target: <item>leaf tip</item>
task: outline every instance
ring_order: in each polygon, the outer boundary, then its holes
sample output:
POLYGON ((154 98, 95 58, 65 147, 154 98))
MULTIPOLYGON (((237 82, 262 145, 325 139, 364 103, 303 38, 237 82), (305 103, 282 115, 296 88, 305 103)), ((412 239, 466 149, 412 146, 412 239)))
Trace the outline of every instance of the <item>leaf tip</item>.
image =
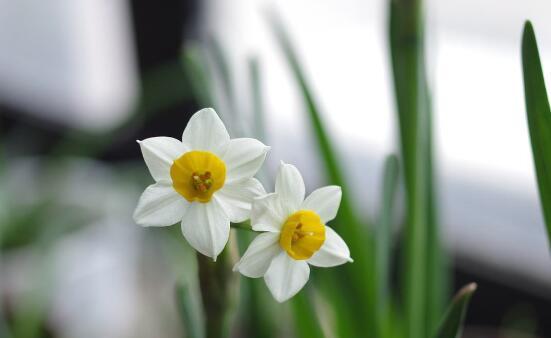
POLYGON ((528 33, 526 32, 532 32, 532 34, 534 30, 533 29, 533 25, 531 21, 530 20, 526 20, 524 24, 524 34, 528 33))
POLYGON ((456 301, 458 299, 460 299, 466 296, 470 296, 477 290, 478 286, 475 282, 471 283, 466 285, 458 291, 455 297, 456 301))
POLYGON ((526 20, 524 24, 523 32, 522 37, 522 46, 524 50, 526 45, 528 41, 529 40, 535 40, 535 35, 533 26, 530 20, 526 20))

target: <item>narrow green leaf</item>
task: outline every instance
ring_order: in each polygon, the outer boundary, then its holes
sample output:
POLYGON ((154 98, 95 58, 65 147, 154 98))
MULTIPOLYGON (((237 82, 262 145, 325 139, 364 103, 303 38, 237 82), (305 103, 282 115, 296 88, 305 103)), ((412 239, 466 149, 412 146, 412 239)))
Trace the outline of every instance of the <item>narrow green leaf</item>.
POLYGON ((316 309, 308 292, 308 288, 306 288, 293 297, 291 302, 293 313, 293 317, 297 319, 294 322, 297 337, 302 338, 318 337, 322 338, 326 336, 322 331, 319 319, 316 315, 316 309))
MULTIPOLYGON (((251 96, 251 102, 252 114, 254 121, 252 125, 253 128, 252 135, 264 143, 269 145, 269 142, 266 131, 265 122, 265 113, 263 96, 262 91, 262 83, 258 60, 257 58, 252 58, 248 60, 249 81, 251 96)), ((266 170, 262 170, 258 172, 257 177, 265 186, 272 186, 273 184, 266 170)))
POLYGON ((391 248, 391 236, 392 218, 394 210, 394 201, 396 193, 398 180, 398 158, 394 155, 390 155, 385 159, 384 172, 384 178, 382 196, 382 206, 376 230, 376 239, 375 243, 376 249, 376 274, 378 281, 379 292, 377 292, 377 327, 378 337, 385 337, 387 330, 386 325, 388 322, 387 317, 390 312, 390 292, 389 288, 390 284, 391 248))
POLYGON ((233 113, 236 109, 234 85, 233 84, 231 71, 223 48, 219 41, 216 38, 212 37, 208 40, 207 46, 209 51, 213 58, 214 63, 213 65, 215 69, 220 77, 220 82, 222 83, 222 87, 224 91, 225 98, 230 109, 233 113))
POLYGON ((522 41, 522 56, 527 117, 538 184, 541 204, 548 234, 548 243, 551 243, 551 112, 548 99, 542 67, 540 60, 537 43, 533 28, 531 23, 528 20, 525 24, 522 41))
POLYGON ((333 223, 336 229, 348 245, 355 260, 353 264, 347 264, 339 268, 339 272, 336 276, 319 273, 325 280, 324 285, 327 291, 323 294, 330 296, 332 304, 348 305, 342 306, 337 310, 337 330, 342 337, 350 336, 350 329, 354 328, 355 332, 354 336, 363 335, 373 336, 375 332, 375 305, 376 281, 374 270, 374 254, 373 239, 367 231, 367 226, 361 222, 353 210, 350 200, 349 191, 338 159, 323 124, 319 107, 311 90, 289 37, 282 23, 273 13, 269 13, 271 27, 301 92, 306 110, 308 114, 321 155, 329 182, 342 187, 343 195, 338 217, 333 223), (332 290, 327 290, 329 286, 334 286, 337 280, 337 285, 348 285, 337 294, 332 290), (347 301, 343 304, 343 297, 347 301))
POLYGON ((422 0, 390 0, 389 37, 400 131, 401 150, 406 196, 405 246, 403 264, 403 280, 406 326, 407 337, 425 337, 436 325, 437 314, 441 312, 446 286, 443 252, 441 246, 434 205, 435 201, 433 187, 431 111, 428 85, 426 77, 424 54, 422 8, 422 0))
POLYGON ((460 338, 462 331, 466 313, 470 300, 477 287, 476 283, 472 283, 465 286, 457 293, 452 302, 452 303, 446 312, 434 338, 460 338))
POLYGON ((257 58, 251 58, 248 63, 249 71, 250 84, 252 99, 252 106, 254 121, 254 131, 255 137, 263 142, 267 141, 266 139, 264 110, 261 81, 260 77, 259 64, 257 58))
MULTIPOLYGON (((432 124, 429 120, 429 138, 428 144, 429 150, 426 154, 427 172, 428 181, 427 184, 427 244, 427 282, 426 286, 427 302, 427 326, 428 332, 433 332, 439 323, 441 315, 445 308, 450 292, 449 290, 450 286, 449 259, 448 255, 444 248, 440 235, 440 230, 438 222, 437 205, 437 200, 434 184, 433 168, 432 133, 432 124)), ((428 114, 430 119, 432 115, 428 114)))
POLYGON ((244 134, 242 117, 238 108, 234 87, 232 75, 230 66, 223 48, 219 41, 216 38, 212 37, 207 41, 207 48, 213 60, 213 75, 218 75, 218 79, 222 90, 223 100, 219 100, 217 110, 232 135, 237 136, 243 136, 244 134))
POLYGON ((275 338, 281 336, 279 332, 283 329, 280 324, 283 319, 279 317, 278 310, 281 305, 274 301, 272 296, 267 289, 262 279, 245 279, 241 278, 241 285, 246 288, 246 301, 243 305, 243 316, 244 331, 248 333, 242 336, 261 338, 275 338))
POLYGON ((194 293, 190 288, 188 283, 183 282, 176 285, 176 294, 183 322, 184 329, 187 337, 190 338, 204 338, 204 321, 202 317, 202 309, 200 303, 194 297, 194 293))
POLYGON ((181 60, 185 75, 188 80, 191 93, 192 93, 193 97, 201 107, 210 107, 217 106, 211 92, 212 87, 210 74, 208 72, 208 68, 204 61, 204 56, 199 48, 195 46, 186 46, 181 55, 181 60))

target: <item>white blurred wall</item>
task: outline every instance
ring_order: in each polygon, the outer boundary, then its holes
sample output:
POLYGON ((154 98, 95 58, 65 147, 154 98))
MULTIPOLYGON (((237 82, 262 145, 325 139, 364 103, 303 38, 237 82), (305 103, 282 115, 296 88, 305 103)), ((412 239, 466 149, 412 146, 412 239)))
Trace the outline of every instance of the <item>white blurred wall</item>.
POLYGON ((0 0, 0 102, 22 111, 48 118, 64 125, 91 130, 99 130, 111 127, 125 119, 135 103, 138 88, 128 4, 122 0, 52 0, 48 1, 32 0, 0 0))

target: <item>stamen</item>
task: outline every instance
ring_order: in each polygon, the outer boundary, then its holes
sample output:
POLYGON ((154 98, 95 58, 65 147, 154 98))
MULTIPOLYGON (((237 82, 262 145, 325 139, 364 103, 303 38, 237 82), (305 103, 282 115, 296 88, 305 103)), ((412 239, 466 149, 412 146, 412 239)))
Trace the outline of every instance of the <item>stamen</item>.
POLYGON ((206 203, 210 201, 214 193, 224 186, 226 175, 226 170, 225 163, 215 155, 206 151, 194 151, 185 152, 180 158, 175 160, 171 167, 170 174, 173 184, 174 189, 189 202, 195 202, 206 203))
POLYGON ((300 239, 306 236, 313 236, 314 234, 314 232, 308 231, 303 231, 301 230, 302 226, 302 223, 298 223, 294 232, 293 231, 292 242, 293 244, 300 239))
POLYGON ((203 174, 202 175, 196 172, 193 173, 191 179, 192 177, 192 183, 196 191, 205 192, 209 190, 213 183, 213 181, 211 177, 211 173, 208 171, 203 174))
POLYGON ((318 215, 314 212, 309 210, 299 210, 288 217, 283 225, 279 240, 279 244, 288 254, 292 258, 296 260, 304 260, 310 258, 314 253, 320 249, 325 240, 325 226, 318 215))

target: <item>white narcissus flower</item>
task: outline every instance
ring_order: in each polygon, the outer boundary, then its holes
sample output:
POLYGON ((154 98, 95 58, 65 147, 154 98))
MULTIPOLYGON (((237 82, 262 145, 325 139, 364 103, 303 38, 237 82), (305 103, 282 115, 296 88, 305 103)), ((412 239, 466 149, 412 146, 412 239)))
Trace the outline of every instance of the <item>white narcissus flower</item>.
POLYGON ((192 116, 183 132, 182 141, 168 137, 152 137, 139 142, 143 156, 155 183, 146 188, 139 201, 133 217, 137 223, 144 226, 168 226, 180 221, 183 235, 193 248, 201 253, 216 260, 217 255, 222 251, 229 238, 230 222, 242 222, 250 217, 252 198, 265 194, 265 190, 257 179, 253 178, 264 162, 269 147, 257 140, 249 138, 231 139, 224 125, 214 110, 209 108, 198 111, 192 116))
POLYGON ((335 218, 341 201, 341 188, 337 186, 328 186, 315 190, 305 200, 305 188, 303 179, 296 167, 282 162, 276 179, 275 192, 254 199, 251 215, 252 230, 264 232, 254 239, 240 260, 234 267, 234 271, 238 271, 246 276, 254 278, 264 277, 266 284, 276 300, 282 302, 294 296, 308 281, 310 270, 309 265, 321 267, 332 267, 352 261, 348 247, 341 237, 331 228, 325 224, 335 218))

